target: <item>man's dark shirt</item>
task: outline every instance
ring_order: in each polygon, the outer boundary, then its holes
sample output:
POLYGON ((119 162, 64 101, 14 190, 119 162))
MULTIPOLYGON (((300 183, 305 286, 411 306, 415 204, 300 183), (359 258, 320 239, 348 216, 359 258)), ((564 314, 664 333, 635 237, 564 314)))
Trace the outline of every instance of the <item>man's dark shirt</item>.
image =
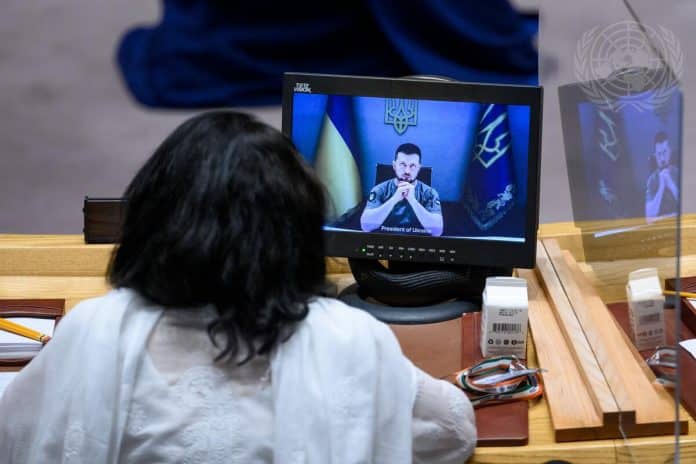
MULTIPOLYGON (((665 186, 660 207, 656 216, 661 216, 676 213, 678 205, 677 200, 674 196, 669 188, 665 186)), ((660 170, 658 169, 650 175, 646 183, 646 202, 654 199, 658 191, 660 180, 660 170)), ((676 185, 678 177, 677 167, 671 165, 668 167, 670 176, 676 185)))
MULTIPOLYGON (((375 232, 420 233, 429 234, 427 230, 421 224, 411 206, 405 198, 394 205, 392 210, 383 223, 375 232)), ((416 180, 414 184, 415 188, 414 194, 417 201, 429 212, 441 214, 441 208, 439 196, 436 190, 420 181, 416 180)), ((366 209, 372 209, 380 206, 395 194, 398 187, 398 181, 395 177, 375 186, 370 192, 366 206, 366 209)))

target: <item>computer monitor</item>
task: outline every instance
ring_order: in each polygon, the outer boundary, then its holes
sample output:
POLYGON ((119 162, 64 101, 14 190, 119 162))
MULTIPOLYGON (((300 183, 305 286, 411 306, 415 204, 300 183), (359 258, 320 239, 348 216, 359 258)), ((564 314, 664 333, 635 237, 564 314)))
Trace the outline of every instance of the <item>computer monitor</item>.
POLYGON ((329 194, 331 207, 325 227, 328 256, 426 263, 511 267, 534 267, 539 200, 541 87, 477 84, 413 78, 385 78, 285 73, 283 87, 283 129, 322 180, 329 194))
POLYGON ((682 116, 682 95, 675 81, 668 87, 663 81, 656 84, 645 82, 646 71, 642 68, 625 70, 610 78, 588 82, 577 82, 559 87, 559 99, 566 160, 574 219, 584 233, 585 252, 591 256, 595 249, 600 250, 603 259, 630 258, 632 250, 644 255, 650 246, 665 247, 659 236, 664 228, 665 239, 675 241, 673 222, 679 211, 679 171, 681 163, 682 116), (641 245, 634 247, 610 247, 602 242, 613 243, 629 232, 643 231, 651 237, 639 241, 641 245), (598 90, 619 90, 603 99, 599 97, 598 90), (662 182, 660 173, 670 178, 673 182, 662 182), (644 82, 638 89, 634 82, 644 82), (672 188, 659 188, 662 183, 672 188))

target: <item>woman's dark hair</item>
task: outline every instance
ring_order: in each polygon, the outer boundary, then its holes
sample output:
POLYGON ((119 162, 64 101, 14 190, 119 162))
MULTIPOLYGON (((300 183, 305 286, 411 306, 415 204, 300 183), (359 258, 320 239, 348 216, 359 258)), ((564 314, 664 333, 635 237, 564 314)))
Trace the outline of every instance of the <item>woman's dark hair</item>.
POLYGON ((219 316, 207 329, 212 342, 222 350, 217 359, 242 354, 244 363, 256 354, 263 354, 292 333, 292 327, 307 315, 309 299, 322 291, 325 281, 323 229, 325 206, 323 186, 303 161, 290 140, 278 131, 244 114, 228 111, 215 111, 198 115, 180 125, 159 147, 132 180, 125 193, 127 203, 120 245, 114 250, 109 269, 109 281, 113 286, 132 288, 151 301, 169 308, 214 305, 219 316), (222 334, 223 345, 216 343, 222 334))

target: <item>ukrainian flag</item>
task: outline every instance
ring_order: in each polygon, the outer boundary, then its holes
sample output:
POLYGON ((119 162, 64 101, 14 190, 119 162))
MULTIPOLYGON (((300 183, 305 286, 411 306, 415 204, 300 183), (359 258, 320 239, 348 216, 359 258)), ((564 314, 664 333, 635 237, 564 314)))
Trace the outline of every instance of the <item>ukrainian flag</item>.
POLYGON ((327 105, 318 142, 314 168, 327 189, 331 202, 328 220, 334 219, 357 205, 362 199, 362 192, 358 167, 355 156, 356 148, 353 124, 352 101, 351 96, 328 96, 327 105))
POLYGON ((512 148, 507 109, 505 105, 493 104, 483 105, 479 122, 470 165, 468 171, 468 179, 465 185, 464 204, 469 216, 479 229, 483 231, 488 230, 498 223, 513 207, 517 196, 512 153, 512 148))

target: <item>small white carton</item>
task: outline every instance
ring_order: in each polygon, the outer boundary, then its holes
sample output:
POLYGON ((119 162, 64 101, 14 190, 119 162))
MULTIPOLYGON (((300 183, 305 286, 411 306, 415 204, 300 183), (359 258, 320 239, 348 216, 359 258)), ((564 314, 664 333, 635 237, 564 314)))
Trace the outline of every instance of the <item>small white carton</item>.
POLYGON ((483 301, 481 321, 481 351, 484 356, 503 355, 514 355, 520 358, 526 358, 526 345, 528 318, 528 303, 527 284, 525 279, 512 277, 490 277, 486 279, 486 284, 483 294, 483 301))
POLYGON ((665 299, 661 287, 658 273, 656 268, 646 268, 636 270, 630 273, 626 289, 629 311, 629 318, 632 338, 638 350, 654 349, 666 343, 663 311, 665 299))

